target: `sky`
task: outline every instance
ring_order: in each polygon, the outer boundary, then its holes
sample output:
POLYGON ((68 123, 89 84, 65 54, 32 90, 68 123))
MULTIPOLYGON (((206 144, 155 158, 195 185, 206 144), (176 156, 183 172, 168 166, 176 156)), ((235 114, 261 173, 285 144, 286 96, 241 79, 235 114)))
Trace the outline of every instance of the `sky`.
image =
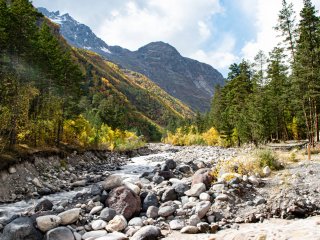
MULTIPOLYGON (((134 51, 150 42, 159 41, 167 42, 176 48, 183 56, 192 58, 211 65, 226 76, 230 65, 235 62, 239 62, 243 59, 252 60, 259 50, 269 53, 281 39, 277 37, 278 33, 274 30, 281 7, 281 0, 93 0, 32 0, 35 7, 45 7, 51 11, 59 11, 63 13, 68 13, 78 21, 89 26, 97 36, 104 40, 109 45, 117 45, 134 51)), ((293 4, 298 18, 304 0, 287 0, 293 4)), ((320 10, 320 0, 313 0, 316 9, 320 10)))

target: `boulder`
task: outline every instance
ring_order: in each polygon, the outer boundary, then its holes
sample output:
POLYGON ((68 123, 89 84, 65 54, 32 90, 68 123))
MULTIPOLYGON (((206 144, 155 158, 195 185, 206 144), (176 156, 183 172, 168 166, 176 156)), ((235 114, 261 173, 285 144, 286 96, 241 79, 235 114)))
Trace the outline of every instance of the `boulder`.
POLYGON ((43 238, 42 234, 33 226, 33 223, 31 219, 27 217, 22 217, 16 219, 7 225, 5 227, 3 230, 3 234, 0 239, 5 240, 42 240, 43 238))
POLYGON ((89 215, 93 215, 99 212, 103 209, 103 206, 96 206, 92 208, 89 214, 89 215))
POLYGON ((171 215, 175 212, 176 209, 172 206, 163 206, 165 207, 160 207, 158 213, 159 216, 163 217, 167 217, 171 215))
POLYGON ((91 238, 94 239, 105 236, 107 235, 107 231, 105 230, 96 230, 98 231, 93 231, 87 232, 83 234, 82 239, 87 239, 91 238))
POLYGON ((166 165, 168 169, 172 170, 176 168, 177 164, 176 163, 173 159, 169 159, 165 161, 165 165, 166 165))
POLYGON ((201 220, 198 215, 192 215, 189 219, 189 225, 194 226, 196 226, 199 222, 200 224, 201 220))
POLYGON ((61 222, 61 218, 57 216, 53 215, 47 215, 45 216, 41 216, 36 218, 36 222, 38 227, 42 232, 46 232, 50 230, 59 226, 61 222))
POLYGON ((260 182, 256 176, 253 175, 249 177, 248 180, 251 184, 255 186, 259 186, 260 182))
POLYGON ((202 193, 206 191, 206 187, 204 183, 197 183, 199 184, 194 184, 191 188, 191 189, 185 192, 185 195, 190 196, 197 197, 202 193))
POLYGON ((100 215, 100 219, 107 221, 109 221, 113 219, 116 215, 116 211, 114 209, 110 208, 106 207, 108 208, 104 208, 101 212, 100 215))
POLYGON ((192 170, 190 166, 186 165, 179 165, 177 168, 177 170, 183 173, 188 173, 192 172, 192 170))
POLYGON ((134 192, 138 195, 140 194, 140 188, 136 185, 130 182, 124 182, 124 185, 128 188, 134 192))
POLYGON ((180 232, 182 233, 191 234, 196 234, 200 231, 199 230, 196 226, 187 226, 183 228, 182 228, 180 232))
POLYGON ((153 219, 158 217, 159 216, 158 211, 159 213, 159 208, 154 206, 150 206, 147 211, 146 214, 147 217, 149 218, 153 218, 153 219))
POLYGON ((162 195, 161 200, 164 202, 177 200, 177 195, 174 189, 175 188, 170 188, 166 190, 165 191, 162 195))
POLYGON ((154 226, 147 226, 143 227, 139 230, 132 236, 131 240, 155 240, 159 239, 162 235, 161 236, 161 232, 159 228, 154 226))
POLYGON ((94 239, 96 240, 126 240, 130 239, 124 234, 119 232, 113 232, 111 233, 110 233, 105 236, 94 239))
POLYGON ((80 208, 75 208, 63 212, 57 215, 61 218, 61 225, 67 225, 71 224, 75 222, 79 219, 80 213, 80 208))
POLYGON ((211 174, 211 170, 207 168, 203 169, 200 169, 195 172, 192 179, 192 186, 193 186, 200 183, 204 183, 207 189, 208 188, 209 188, 214 180, 211 174))
POLYGON ((141 201, 139 196, 134 192, 128 188, 124 186, 123 186, 116 188, 111 191, 106 201, 106 203, 109 207, 114 209, 117 213, 123 215, 126 219, 130 219, 133 215, 139 213, 141 209, 141 201))
POLYGON ((180 196, 184 195, 186 191, 188 191, 190 188, 188 184, 184 183, 177 183, 172 186, 177 194, 180 196))
POLYGON ((47 232, 46 235, 46 240, 75 240, 74 234, 73 233, 69 228, 65 227, 60 227, 53 229, 47 232))
POLYGON ((33 184, 37 187, 42 188, 43 186, 39 179, 38 178, 34 178, 32 181, 33 184))
POLYGON ((103 189, 107 191, 118 187, 122 185, 123 181, 122 177, 120 176, 115 175, 111 175, 105 179, 102 183, 102 185, 103 189))
POLYGON ((162 177, 166 180, 169 180, 170 178, 174 178, 174 174, 170 171, 159 171, 157 174, 162 177))
POLYGON ((110 221, 109 222, 107 226, 106 225, 106 230, 110 232, 115 232, 124 230, 127 226, 127 221, 124 216, 120 215, 117 215, 110 221))
POLYGON ((185 224, 184 220, 180 219, 176 219, 169 222, 170 229, 175 230, 181 230, 184 226, 185 228, 185 224))
POLYGON ((204 192, 205 193, 201 193, 199 197, 200 200, 203 201, 210 201, 211 199, 210 195, 208 193, 204 192))
POLYGON ((151 193, 148 193, 146 197, 145 197, 143 202, 143 206, 142 210, 144 211, 148 211, 146 210, 151 206, 159 207, 157 206, 159 206, 159 202, 156 194, 149 192, 151 193))
POLYGON ((195 212, 201 220, 204 216, 205 217, 206 214, 209 210, 211 206, 211 202, 209 201, 204 201, 197 203, 195 210, 195 212))
POLYGON ((71 182, 71 187, 82 187, 86 186, 87 182, 87 180, 78 180, 80 181, 76 181, 72 183, 71 182))
POLYGON ((92 196, 100 195, 103 189, 101 185, 97 184, 93 184, 91 187, 90 191, 92 196))
POLYGON ((95 230, 100 230, 105 228, 107 224, 105 221, 101 220, 96 220, 92 222, 91 225, 92 229, 95 230))
POLYGON ((53 203, 49 200, 47 199, 43 199, 45 200, 41 200, 36 206, 34 211, 36 212, 43 211, 48 211, 52 210, 53 207, 53 203))
POLYGON ((132 218, 128 223, 128 226, 134 226, 141 227, 145 224, 143 224, 143 220, 139 217, 134 217, 136 218, 132 218))

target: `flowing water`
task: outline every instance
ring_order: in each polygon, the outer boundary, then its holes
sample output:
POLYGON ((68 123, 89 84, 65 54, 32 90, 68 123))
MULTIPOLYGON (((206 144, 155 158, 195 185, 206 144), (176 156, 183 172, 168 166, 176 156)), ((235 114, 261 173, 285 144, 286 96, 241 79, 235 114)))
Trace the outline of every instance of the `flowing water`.
MULTIPOLYGON (((76 189, 71 191, 65 192, 61 192, 45 196, 39 199, 33 199, 25 201, 25 200, 14 203, 4 204, 0 205, 0 223, 5 219, 7 219, 16 214, 20 214, 31 210, 35 207, 37 203, 44 199, 48 199, 54 204, 58 204, 62 202, 67 201, 75 197, 79 193, 83 194, 90 192, 90 185, 85 187, 76 189)), ((172 155, 172 153, 165 152, 163 153, 153 154, 145 156, 141 156, 132 158, 130 162, 123 166, 122 166, 120 170, 113 171, 112 174, 119 175, 128 180, 137 181, 142 172, 152 172, 156 165, 162 163, 172 155)))

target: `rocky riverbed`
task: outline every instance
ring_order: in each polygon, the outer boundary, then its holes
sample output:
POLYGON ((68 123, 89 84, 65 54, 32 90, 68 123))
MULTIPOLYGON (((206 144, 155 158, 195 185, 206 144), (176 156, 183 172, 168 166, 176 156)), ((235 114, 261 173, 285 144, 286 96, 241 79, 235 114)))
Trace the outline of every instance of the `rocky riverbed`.
MULTIPOLYGON (((300 162, 288 165, 284 170, 277 172, 266 171, 264 176, 224 173, 214 180, 211 168, 219 161, 226 161, 240 155, 244 155, 253 149, 226 149, 215 147, 176 147, 160 144, 150 144, 146 150, 135 153, 142 155, 149 153, 149 155, 132 158, 124 155, 105 153, 96 160, 91 152, 91 158, 74 154, 64 161, 61 168, 61 159, 57 160, 59 167, 45 166, 34 170, 32 177, 23 175, 26 179, 25 184, 34 189, 28 197, 38 197, 40 189, 47 188, 58 192, 66 189, 66 193, 54 194, 33 202, 0 205, 0 239, 10 240, 19 239, 75 240, 82 239, 92 240, 141 239, 157 239, 161 237, 168 239, 178 239, 193 233, 191 239, 319 239, 319 218, 311 216, 319 215, 320 204, 318 179, 320 175, 320 161, 307 162, 302 158, 300 162), (264 230, 274 226, 281 227, 282 232, 277 235, 272 231, 264 230), (299 231, 298 226, 308 223, 308 227, 299 231), (18 206, 24 206, 13 214, 11 210, 18 206), (299 238, 304 231, 310 231, 303 238, 299 238), (292 219, 302 218, 299 223, 292 219), (285 222, 275 222, 285 218, 285 222), (296 230, 296 234, 290 230, 296 230)), ((12 179, 15 174, 20 173, 20 166, 16 166, 14 171, 8 169, 7 178, 12 179)), ((14 193, 17 199, 23 198, 24 193, 14 193)))

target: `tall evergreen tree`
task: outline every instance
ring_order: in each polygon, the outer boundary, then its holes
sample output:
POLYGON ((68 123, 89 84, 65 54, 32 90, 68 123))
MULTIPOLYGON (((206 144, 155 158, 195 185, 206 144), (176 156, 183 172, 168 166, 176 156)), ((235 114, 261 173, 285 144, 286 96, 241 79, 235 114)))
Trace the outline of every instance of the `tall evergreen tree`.
POLYGON ((301 107, 304 116, 307 129, 307 132, 310 143, 314 144, 314 136, 317 135, 317 140, 319 139, 318 122, 318 108, 320 93, 320 56, 319 52, 320 44, 320 37, 319 33, 320 25, 320 20, 316 10, 311 1, 312 0, 304 0, 304 6, 300 14, 301 18, 298 31, 299 37, 297 44, 296 60, 294 66, 294 77, 295 96, 297 97, 297 101, 301 107))

